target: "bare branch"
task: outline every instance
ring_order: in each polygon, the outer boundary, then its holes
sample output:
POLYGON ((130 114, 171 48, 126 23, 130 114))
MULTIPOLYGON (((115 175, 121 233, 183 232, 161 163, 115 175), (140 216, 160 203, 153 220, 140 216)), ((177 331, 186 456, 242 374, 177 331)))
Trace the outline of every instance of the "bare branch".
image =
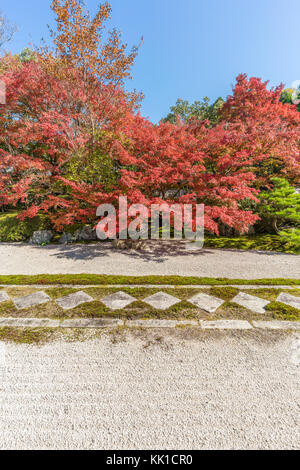
POLYGON ((0 49, 6 43, 10 41, 17 30, 17 28, 15 24, 11 23, 1 11, 0 12, 0 49))

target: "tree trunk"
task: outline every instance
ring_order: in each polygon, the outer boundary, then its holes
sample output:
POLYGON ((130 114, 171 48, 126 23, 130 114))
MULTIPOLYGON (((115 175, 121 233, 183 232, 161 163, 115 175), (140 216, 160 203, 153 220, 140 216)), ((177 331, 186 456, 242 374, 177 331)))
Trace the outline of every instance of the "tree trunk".
POLYGON ((275 233, 279 233, 279 230, 277 224, 277 218, 274 218, 272 221, 272 227, 275 232, 275 233))

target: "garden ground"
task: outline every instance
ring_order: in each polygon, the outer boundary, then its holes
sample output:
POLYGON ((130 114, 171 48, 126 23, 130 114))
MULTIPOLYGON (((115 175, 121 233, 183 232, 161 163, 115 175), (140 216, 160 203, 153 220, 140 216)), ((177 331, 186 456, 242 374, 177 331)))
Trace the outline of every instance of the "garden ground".
POLYGON ((299 361, 299 335, 275 331, 213 332, 177 329, 166 331, 119 330, 109 333, 83 332, 42 346, 0 343, 2 352, 0 401, 1 449, 244 449, 298 449, 300 440, 299 429, 297 425, 298 404, 297 365, 299 361))
POLYGON ((166 244, 154 245, 150 250, 125 252, 113 250, 110 244, 31 246, 27 244, 0 244, 0 296, 2 300, 0 314, 0 407, 1 449, 179 449, 298 449, 300 438, 297 423, 300 337, 295 320, 299 319, 300 310, 278 302, 279 295, 286 302, 298 304, 300 276, 299 256, 285 253, 206 249, 188 252, 183 244, 166 244), (94 321, 123 319, 126 325, 101 328, 50 327, 51 322, 94 321), (189 302, 191 296, 204 295, 217 297, 223 303, 211 314, 189 302), (254 296, 258 302, 267 302, 265 314, 257 314, 233 302, 241 294, 254 296), (176 319, 176 327, 148 328, 130 325, 128 319, 176 319), (150 307, 147 298, 159 293, 177 298, 177 303, 163 310, 150 307), (102 303, 121 291, 134 297, 131 304, 122 309, 115 309, 102 303), (247 329, 205 329, 205 321, 220 321, 241 320, 247 329), (81 305, 65 310, 65 296, 91 296, 81 305), (256 320, 265 320, 269 325, 278 319, 285 320, 286 330, 255 325, 256 320), (46 303, 26 305, 29 299, 39 302, 34 293, 38 293, 46 303), (46 321, 50 321, 49 327, 29 327, 36 322, 46 321), (188 325, 179 325, 181 319, 187 320, 188 325))

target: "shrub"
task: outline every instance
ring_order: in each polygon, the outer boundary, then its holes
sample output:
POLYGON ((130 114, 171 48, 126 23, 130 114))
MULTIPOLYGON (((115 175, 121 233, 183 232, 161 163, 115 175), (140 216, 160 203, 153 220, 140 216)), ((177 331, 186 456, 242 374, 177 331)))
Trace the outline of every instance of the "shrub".
POLYGON ((48 219, 44 216, 40 215, 30 219, 26 219, 22 221, 17 218, 18 213, 14 212, 12 213, 8 213, 0 214, 0 242, 19 242, 28 240, 32 235, 34 231, 41 230, 49 229, 50 228, 48 219))
POLYGON ((282 239, 290 248, 292 250, 296 252, 300 252, 300 229, 291 229, 289 230, 282 231, 281 230, 280 235, 282 239))

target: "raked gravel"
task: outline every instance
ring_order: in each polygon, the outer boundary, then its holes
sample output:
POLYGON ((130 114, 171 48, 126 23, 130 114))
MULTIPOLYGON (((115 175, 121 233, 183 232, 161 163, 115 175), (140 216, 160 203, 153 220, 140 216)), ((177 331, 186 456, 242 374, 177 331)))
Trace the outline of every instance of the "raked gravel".
POLYGON ((0 274, 4 275, 15 274, 65 274, 76 273, 122 275, 171 275, 240 278, 244 279, 267 278, 295 278, 300 279, 300 267, 299 256, 285 253, 227 250, 219 250, 207 248, 196 251, 189 251, 185 249, 185 244, 166 243, 157 245, 153 243, 151 251, 119 251, 112 248, 110 243, 100 243, 89 245, 63 245, 33 246, 26 244, 18 244, 0 243, 0 274))
POLYGON ((41 346, 8 344, 0 343, 0 449, 263 449, 298 449, 300 444, 299 416, 299 359, 300 338, 294 333, 256 331, 236 332, 199 331, 192 333, 181 331, 161 335, 149 330, 145 333, 124 332, 119 341, 112 341, 110 334, 80 342, 58 341, 41 346))

